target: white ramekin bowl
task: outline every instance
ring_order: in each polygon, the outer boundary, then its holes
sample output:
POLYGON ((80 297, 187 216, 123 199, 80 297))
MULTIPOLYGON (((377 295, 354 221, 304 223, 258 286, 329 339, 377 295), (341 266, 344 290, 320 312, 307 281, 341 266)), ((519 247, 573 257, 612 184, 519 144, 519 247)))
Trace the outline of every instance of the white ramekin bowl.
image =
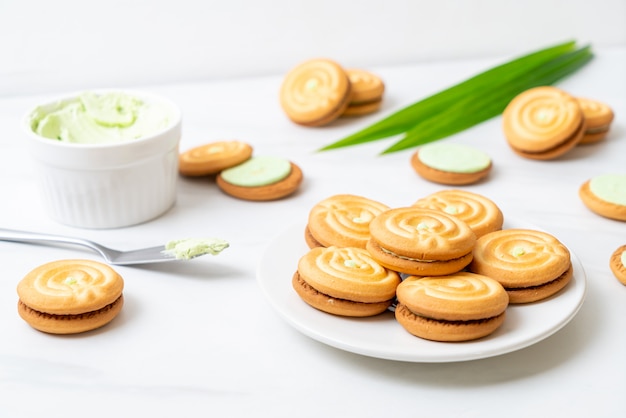
MULTIPOLYGON (((32 130, 32 116, 35 109, 27 113, 24 122, 24 128, 30 153, 34 160, 44 208, 51 218, 68 226, 99 229, 124 227, 149 221, 168 211, 175 204, 178 173, 178 153, 182 127, 181 113, 178 107, 166 99, 145 92, 121 91, 147 102, 157 102, 171 110, 171 122, 168 127, 154 134, 137 139, 109 144, 87 144, 62 142, 40 136, 32 130)), ((73 95, 39 105, 37 109, 52 110, 65 100, 72 99, 73 95)))

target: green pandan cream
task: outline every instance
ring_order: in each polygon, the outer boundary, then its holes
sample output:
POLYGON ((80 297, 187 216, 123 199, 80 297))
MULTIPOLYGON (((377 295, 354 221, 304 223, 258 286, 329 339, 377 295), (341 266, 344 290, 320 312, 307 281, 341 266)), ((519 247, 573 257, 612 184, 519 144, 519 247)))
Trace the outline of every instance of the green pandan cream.
POLYGON ((121 92, 108 92, 100 94, 89 92, 85 92, 72 99, 61 101, 53 106, 38 107, 31 115, 31 127, 34 132, 43 137, 69 143, 94 144, 103 144, 127 141, 144 137, 154 134, 170 126, 173 121, 172 110, 167 106, 157 102, 152 102, 121 92))

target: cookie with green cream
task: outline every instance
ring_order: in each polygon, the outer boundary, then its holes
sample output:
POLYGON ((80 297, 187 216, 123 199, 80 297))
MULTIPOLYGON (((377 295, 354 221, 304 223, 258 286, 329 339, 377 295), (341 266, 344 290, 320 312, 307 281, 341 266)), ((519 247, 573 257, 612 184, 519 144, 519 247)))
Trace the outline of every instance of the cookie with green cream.
POLYGON ((299 166, 284 158, 272 156, 254 156, 243 163, 222 171, 217 177, 216 181, 219 188, 226 194, 243 200, 262 201, 277 200, 293 194, 299 187, 303 179, 303 174, 299 166))
POLYGON ((626 174, 602 174, 594 177, 583 183, 579 189, 579 196, 584 204, 593 212, 601 216, 611 219, 621 221, 626 221, 626 174))
POLYGON ((492 160, 485 152, 464 144, 442 142, 425 145, 419 148, 411 157, 411 165, 418 175, 429 181, 441 184, 452 185, 462 185, 473 184, 487 177, 492 168, 492 160))

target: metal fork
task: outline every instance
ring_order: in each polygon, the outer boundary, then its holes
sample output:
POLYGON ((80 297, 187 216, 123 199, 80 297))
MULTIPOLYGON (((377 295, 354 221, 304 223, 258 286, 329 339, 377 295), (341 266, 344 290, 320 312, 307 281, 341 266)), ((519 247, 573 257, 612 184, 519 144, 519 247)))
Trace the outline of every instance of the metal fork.
POLYGON ((0 228, 0 240, 7 241, 39 244, 46 245, 71 244, 77 245, 89 248, 100 254, 109 264, 118 265, 128 265, 152 263, 181 260, 165 250, 165 245, 127 251, 120 251, 109 248, 95 242, 85 239, 70 237, 23 231, 19 231, 0 228))

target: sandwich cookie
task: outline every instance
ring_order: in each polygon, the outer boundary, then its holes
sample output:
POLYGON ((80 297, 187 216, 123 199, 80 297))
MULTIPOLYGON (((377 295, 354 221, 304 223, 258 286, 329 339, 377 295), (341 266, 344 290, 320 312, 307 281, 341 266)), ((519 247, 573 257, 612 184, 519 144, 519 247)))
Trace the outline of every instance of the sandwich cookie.
POLYGON ((593 212, 601 216, 615 220, 626 221, 626 175, 622 174, 606 174, 594 177, 583 183, 579 190, 579 196, 584 204, 593 212))
POLYGON ((189 149, 179 155, 179 172, 185 176, 204 176, 216 174, 223 170, 242 163, 249 159, 252 155, 253 149, 249 144, 239 141, 231 140, 233 141, 223 141, 213 142, 189 149))
POLYGON ((374 259, 387 268, 402 273, 419 276, 436 276, 452 274, 463 270, 472 260, 472 250, 476 241, 476 235, 466 223, 442 211, 412 207, 390 209, 382 213, 372 220, 370 224, 370 238, 367 243, 366 248, 371 254, 374 259))
POLYGON ((390 207, 376 201, 360 196, 345 194, 339 194, 327 198, 317 203, 309 212, 308 222, 305 232, 305 240, 310 249, 319 246, 355 247, 364 248, 370 236, 369 227, 370 221, 390 207))
POLYGON ((108 265, 88 260, 59 260, 42 265, 32 270, 18 283, 17 292, 19 297, 18 310, 19 316, 32 327, 43 332, 55 334, 73 334, 92 330, 104 326, 114 319, 122 309, 123 297, 122 293, 124 284, 122 277, 108 265))
POLYGON ((606 104, 596 100, 578 97, 577 100, 583 112, 586 123, 586 130, 580 144, 590 144, 598 142, 605 138, 610 128, 612 122, 614 118, 614 114, 611 108, 606 104))
POLYGON ((611 256, 609 263, 610 268, 615 277, 624 285, 626 285, 626 244, 616 249, 611 256))
POLYGON ((477 240, 474 250, 474 258, 469 267, 469 271, 490 277, 501 283, 509 295, 510 304, 530 303, 541 300, 556 294, 569 283, 573 275, 573 271, 569 250, 552 235, 540 231, 524 229, 506 229, 487 234, 477 240))
POLYGON ((317 247, 312 249, 299 260, 297 270, 292 279, 292 286, 299 296, 309 305, 321 311, 342 316, 363 317, 376 315, 386 311, 389 306, 395 301, 395 291, 401 280, 398 274, 385 268, 375 261, 366 250, 358 248, 317 247))
POLYGON ((239 199, 255 201, 266 201, 279 199, 292 194, 297 190, 303 179, 302 171, 297 165, 283 158, 268 156, 256 156, 249 159, 243 163, 222 171, 217 177, 216 183, 223 192, 239 199))
POLYGON ((292 121, 298 124, 308 126, 320 126, 330 123, 343 113, 351 100, 352 90, 351 83, 344 69, 336 62, 326 59, 313 59, 300 64, 290 71, 286 76, 280 88, 280 103, 283 110, 292 121))
POLYGON ((547 160, 554 159, 566 153, 581 141, 587 128, 582 110, 577 99, 555 87, 543 86, 527 90, 518 95, 508 104, 503 113, 503 130, 509 145, 516 154, 526 158, 538 160, 547 160))
POLYGON ((423 146, 411 156, 411 165, 416 173, 426 180, 437 183, 449 185, 465 185, 475 183, 488 176, 492 168, 491 158, 485 153, 467 145, 442 142, 444 143, 435 143, 423 146))
POLYGON ((360 116, 376 112, 380 109, 385 88, 384 83, 381 78, 371 72, 359 69, 348 69, 346 72, 352 85, 352 96, 348 106, 341 116, 360 116))
POLYGON ((502 229, 504 219, 503 214, 499 207, 490 199, 482 195, 468 191, 451 189, 449 190, 441 190, 416 201, 412 206, 422 208, 440 210, 463 221, 471 228, 478 238, 490 232, 502 229))
POLYGON ((508 295, 500 283, 486 276, 465 272, 461 272, 449 276, 431 277, 421 277, 409 276, 396 288, 398 302, 395 312, 396 319, 408 332, 418 337, 430 340, 446 342, 468 341, 484 337, 494 332, 504 322, 509 301, 508 295))

